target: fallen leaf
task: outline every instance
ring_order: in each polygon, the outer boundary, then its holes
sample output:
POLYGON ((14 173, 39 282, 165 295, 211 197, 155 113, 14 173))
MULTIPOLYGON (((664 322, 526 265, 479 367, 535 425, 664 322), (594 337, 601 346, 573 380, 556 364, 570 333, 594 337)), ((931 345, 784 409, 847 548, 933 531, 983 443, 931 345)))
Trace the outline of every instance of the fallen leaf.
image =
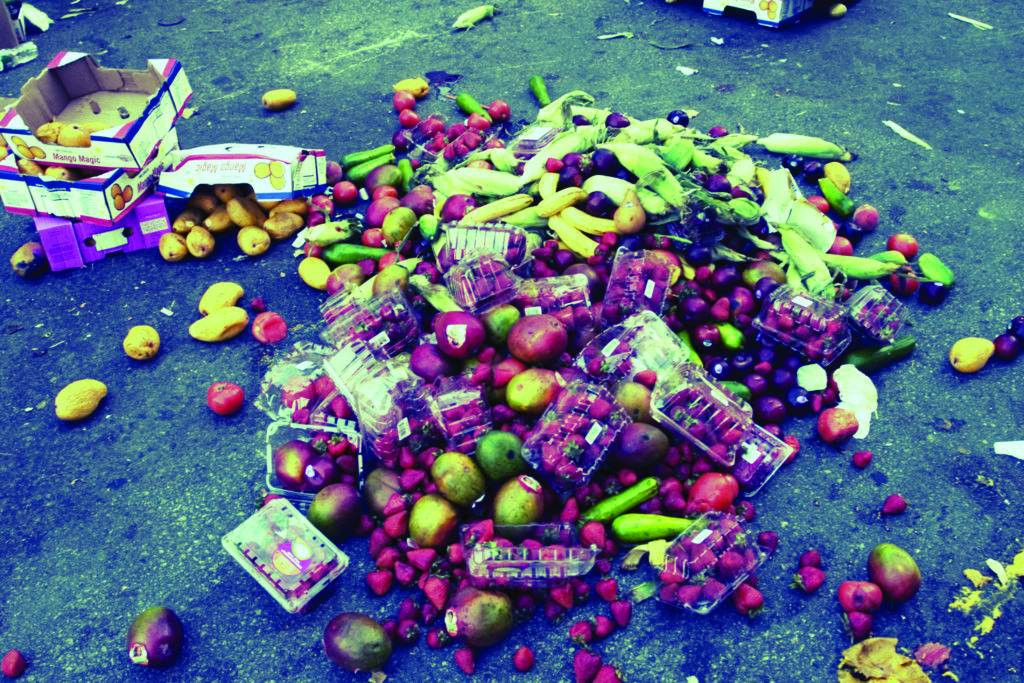
POLYGON ((632 39, 634 36, 634 34, 630 32, 618 32, 620 33, 605 34, 597 36, 596 40, 609 40, 621 38, 632 39))
POLYGON ((901 654, 896 651, 897 639, 876 637, 867 639, 852 646, 843 652, 838 671, 838 679, 840 683, 872 682, 885 683, 930 683, 930 679, 917 662, 901 654))
POLYGON ((884 120, 882 123, 898 135, 904 139, 920 146, 928 150, 932 150, 931 145, 901 126, 895 122, 890 120, 884 120))
POLYGON ((1008 584, 1008 578, 1004 567, 1003 567, 1002 563, 997 560, 989 558, 985 561, 987 566, 996 576, 1001 586, 1004 587, 1008 584))
POLYGON ((698 73, 697 69, 685 66, 679 65, 675 67, 676 71, 684 75, 689 76, 694 75, 698 73))
POLYGON ((948 13, 949 17, 969 24, 980 30, 991 30, 995 27, 987 23, 975 19, 952 13, 948 13))
POLYGON ((724 45, 725 41, 723 38, 713 36, 713 37, 710 38, 710 42, 716 45, 720 46, 724 45))

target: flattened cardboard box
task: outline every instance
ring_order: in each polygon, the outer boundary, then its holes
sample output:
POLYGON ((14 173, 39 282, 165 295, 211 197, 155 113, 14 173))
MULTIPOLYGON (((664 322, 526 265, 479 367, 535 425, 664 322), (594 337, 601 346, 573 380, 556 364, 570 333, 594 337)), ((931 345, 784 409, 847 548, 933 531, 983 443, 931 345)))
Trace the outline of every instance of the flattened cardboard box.
POLYGON ((107 171, 94 176, 71 182, 19 173, 16 157, 10 153, 0 161, 0 197, 9 213, 34 216, 43 214, 70 218, 105 225, 112 225, 129 213, 155 182, 155 175, 178 145, 177 131, 172 130, 138 173, 120 169, 107 171))
POLYGON ((20 98, 0 117, 0 134, 16 155, 47 165, 109 169, 139 170, 174 126, 191 97, 192 89, 180 63, 173 59, 151 59, 146 70, 103 69, 91 55, 64 51, 58 54, 39 75, 24 84, 20 98), (72 147, 44 143, 34 135, 39 127, 54 120, 92 130, 89 147, 72 147))
POLYGON ((172 156, 170 163, 160 174, 158 189, 169 197, 188 198, 199 185, 228 184, 249 184, 259 200, 279 200, 322 193, 326 190, 326 153, 320 149, 307 150, 294 147, 271 145, 228 144, 207 146, 182 150, 172 156))

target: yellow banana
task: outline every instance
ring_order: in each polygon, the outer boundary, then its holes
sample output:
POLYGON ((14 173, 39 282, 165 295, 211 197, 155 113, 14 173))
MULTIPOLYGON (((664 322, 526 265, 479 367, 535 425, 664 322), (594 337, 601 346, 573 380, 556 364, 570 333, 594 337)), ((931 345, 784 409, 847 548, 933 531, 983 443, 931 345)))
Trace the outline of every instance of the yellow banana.
POLYGON ((467 212, 459 222, 463 225, 472 223, 479 224, 490 222, 520 211, 533 205, 533 198, 527 194, 516 194, 496 200, 467 212))
POLYGON ((543 217, 550 217, 559 213, 565 208, 587 199, 587 193, 579 187, 569 187, 555 193, 537 204, 537 214, 543 217))
POLYGON ((607 232, 616 232, 616 227, 613 220, 593 216, 575 207, 567 207, 560 212, 558 216, 565 220, 567 223, 581 232, 593 235, 601 235, 607 232))
POLYGON ((542 200, 546 200, 556 193, 559 177, 557 173, 548 172, 541 176, 537 183, 538 194, 542 200))
POLYGON ((553 215, 548 218, 548 226, 560 241, 564 243, 570 251, 583 258, 589 258, 595 254, 597 243, 572 226, 558 215, 553 215))

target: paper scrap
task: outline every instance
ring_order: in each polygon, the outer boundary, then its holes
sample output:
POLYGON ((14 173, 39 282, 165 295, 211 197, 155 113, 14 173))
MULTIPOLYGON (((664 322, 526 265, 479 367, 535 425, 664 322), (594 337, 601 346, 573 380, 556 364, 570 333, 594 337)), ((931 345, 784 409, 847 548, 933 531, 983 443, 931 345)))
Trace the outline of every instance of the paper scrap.
POLYGON ((720 46, 724 45, 725 41, 723 38, 719 37, 712 36, 711 38, 710 36, 710 42, 716 45, 720 46))
POLYGON ((928 150, 932 150, 932 146, 919 137, 910 132, 895 122, 890 120, 884 120, 883 124, 889 128, 898 135, 904 139, 920 146, 928 150))
POLYGON ((949 17, 969 24, 980 30, 993 30, 993 26, 987 23, 964 16, 952 13, 948 13, 949 17))
POLYGON ((1010 456, 1020 460, 1024 460, 1024 441, 1005 441, 1003 442, 996 442, 994 445, 994 452, 997 454, 1010 456))
POLYGON ((160 309, 160 313, 168 317, 172 317, 174 313, 171 309, 165 307, 160 309))
POLYGON ((630 39, 634 37, 634 34, 630 32, 617 32, 619 33, 604 34, 597 36, 597 40, 609 40, 621 38, 630 39))
POLYGON ((797 379, 797 384, 806 391, 812 392, 824 390, 828 384, 827 372, 819 364, 809 364, 798 368, 796 375, 797 379))
POLYGON ((697 69, 685 66, 679 65, 675 67, 676 71, 684 75, 689 76, 694 75, 698 73, 697 69))
POLYGON ((859 428, 852 438, 859 439, 865 439, 869 433, 871 420, 878 408, 878 396, 877 389, 871 379, 852 364, 844 364, 833 372, 833 378, 838 388, 840 400, 837 407, 846 409, 854 413, 857 418, 859 428))

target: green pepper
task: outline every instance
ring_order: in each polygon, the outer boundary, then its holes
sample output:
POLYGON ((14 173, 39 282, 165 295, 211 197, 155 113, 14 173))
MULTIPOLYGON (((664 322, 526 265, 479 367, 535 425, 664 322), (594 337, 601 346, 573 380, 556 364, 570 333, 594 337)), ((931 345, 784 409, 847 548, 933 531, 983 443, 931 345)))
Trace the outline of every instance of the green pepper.
POLYGON ((408 158, 402 158, 397 165, 402 175, 402 192, 406 194, 409 190, 410 182, 414 173, 411 162, 408 158))
POLYGON ((551 103, 551 99, 545 82, 542 76, 538 75, 533 75, 528 82, 532 93, 542 107, 551 103))
POLYGON ((490 120, 490 115, 482 105, 470 94, 463 92, 456 95, 456 104, 465 114, 478 114, 490 120))
POLYGON ((853 201, 844 193, 838 188, 832 180, 823 177, 817 181, 824 197, 832 209, 843 218, 847 218, 853 213, 855 206, 853 201))
POLYGON ((361 244, 343 243, 337 243, 324 248, 322 258, 333 268, 343 264, 354 263, 369 259, 377 260, 385 254, 390 253, 390 249, 372 247, 368 247, 361 244))
POLYGON ((621 543, 641 543, 653 540, 673 538, 687 530, 695 520, 687 518, 678 518, 654 514, 648 514, 628 513, 615 518, 612 524, 612 532, 621 543))
POLYGON ((918 261, 918 267, 924 277, 946 286, 950 287, 954 284, 955 278, 953 271, 937 256, 927 252, 920 255, 918 261))

